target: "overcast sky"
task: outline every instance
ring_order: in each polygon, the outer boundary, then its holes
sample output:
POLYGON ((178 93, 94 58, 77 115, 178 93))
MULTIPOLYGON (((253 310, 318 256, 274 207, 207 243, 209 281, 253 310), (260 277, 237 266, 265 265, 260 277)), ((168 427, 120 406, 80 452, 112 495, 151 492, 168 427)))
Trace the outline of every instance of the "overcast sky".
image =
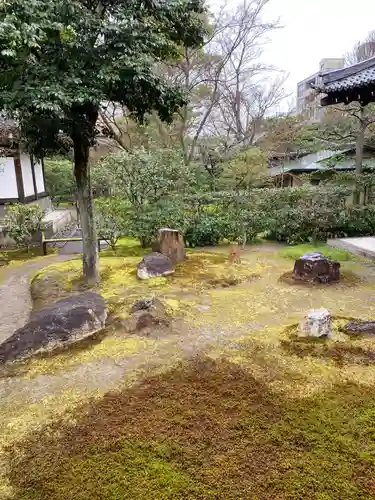
POLYGON ((295 92, 296 83, 319 70, 319 61, 324 58, 337 57, 342 57, 344 53, 349 51, 357 41, 363 40, 369 31, 375 29, 375 0, 272 0, 267 9, 267 17, 271 19, 280 17, 285 28, 272 35, 272 40, 265 49, 264 57, 267 61, 287 71, 290 75, 288 87, 295 92))

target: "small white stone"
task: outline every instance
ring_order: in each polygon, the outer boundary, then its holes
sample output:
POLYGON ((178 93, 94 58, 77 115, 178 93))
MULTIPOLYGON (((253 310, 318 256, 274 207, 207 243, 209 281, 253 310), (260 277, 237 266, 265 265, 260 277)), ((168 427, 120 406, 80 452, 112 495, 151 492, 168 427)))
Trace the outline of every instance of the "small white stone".
POLYGON ((300 336, 320 338, 324 337, 327 338, 332 338, 332 317, 330 313, 327 309, 321 308, 323 309, 312 310, 308 312, 308 313, 302 321, 300 325, 300 336))

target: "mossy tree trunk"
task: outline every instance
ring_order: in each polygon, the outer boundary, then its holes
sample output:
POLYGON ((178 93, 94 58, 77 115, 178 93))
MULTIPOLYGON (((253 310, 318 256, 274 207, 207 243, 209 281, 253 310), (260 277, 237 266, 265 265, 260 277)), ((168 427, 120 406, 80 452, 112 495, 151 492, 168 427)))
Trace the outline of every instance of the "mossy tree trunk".
POLYGON ((99 280, 99 265, 97 241, 94 214, 89 165, 89 155, 90 143, 88 137, 81 131, 79 126, 76 124, 73 136, 74 152, 74 171, 77 187, 77 197, 79 209, 79 216, 82 234, 83 248, 83 274, 85 282, 91 286, 95 285, 99 280))

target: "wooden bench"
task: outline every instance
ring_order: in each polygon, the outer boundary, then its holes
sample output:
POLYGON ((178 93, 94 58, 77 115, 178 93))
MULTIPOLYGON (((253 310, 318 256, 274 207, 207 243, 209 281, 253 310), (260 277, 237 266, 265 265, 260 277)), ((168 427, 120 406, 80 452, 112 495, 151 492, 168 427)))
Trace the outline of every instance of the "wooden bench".
MULTIPOLYGON (((78 237, 67 237, 51 239, 46 239, 45 236, 44 231, 42 231, 42 235, 41 242, 43 251, 43 255, 47 255, 47 244, 52 243, 65 243, 77 241, 82 241, 82 238, 78 237)), ((98 251, 100 252, 101 248, 100 243, 101 239, 98 239, 98 251)))

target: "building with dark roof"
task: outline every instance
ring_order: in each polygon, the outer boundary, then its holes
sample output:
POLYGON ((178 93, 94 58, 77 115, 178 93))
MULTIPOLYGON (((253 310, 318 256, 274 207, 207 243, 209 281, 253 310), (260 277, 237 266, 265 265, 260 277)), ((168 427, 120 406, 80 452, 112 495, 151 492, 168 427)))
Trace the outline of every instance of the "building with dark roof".
MULTIPOLYGON (((300 175, 305 174, 323 173, 334 170, 338 172, 348 172, 355 171, 355 147, 349 147, 346 149, 333 151, 329 150, 324 150, 285 161, 279 162, 275 162, 270 166, 269 175, 273 178, 273 182, 276 187, 297 187, 303 184, 304 178, 300 175)), ((375 150, 370 147, 365 147, 364 154, 364 165, 366 169, 375 170, 375 150)), ((317 176, 314 183, 318 183, 320 177, 317 176)))
POLYGON ((348 104, 351 102, 356 101, 365 106, 371 102, 375 102, 375 57, 360 62, 352 66, 334 71, 320 73, 320 82, 312 86, 326 97, 321 98, 321 106, 327 106, 341 103, 348 104))

